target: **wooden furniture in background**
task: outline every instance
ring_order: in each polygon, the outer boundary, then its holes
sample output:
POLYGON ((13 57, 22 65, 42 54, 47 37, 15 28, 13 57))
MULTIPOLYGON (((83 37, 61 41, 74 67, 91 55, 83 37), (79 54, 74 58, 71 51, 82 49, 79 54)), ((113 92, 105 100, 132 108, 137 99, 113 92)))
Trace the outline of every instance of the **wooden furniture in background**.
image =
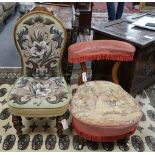
MULTIPOLYGON (((92 28, 94 31, 94 39, 114 39, 126 41, 132 44, 136 47, 136 51, 133 62, 124 62, 121 66, 119 71, 120 85, 131 94, 134 96, 143 89, 149 86, 155 82, 155 31, 147 29, 134 26, 132 23, 141 18, 145 16, 150 16, 155 17, 155 14, 151 14, 147 13, 147 14, 136 15, 132 16, 122 19, 107 23, 108 24, 98 23, 93 25, 92 28)), ((113 61, 108 63, 104 61, 100 62, 93 61, 92 64, 92 79, 95 80, 112 80, 110 71, 113 65, 113 61)))
POLYGON ((93 3, 89 2, 88 2, 76 2, 75 4, 74 2, 75 10, 78 10, 80 14, 79 17, 79 31, 85 29, 89 29, 89 33, 91 28, 92 11, 93 3))

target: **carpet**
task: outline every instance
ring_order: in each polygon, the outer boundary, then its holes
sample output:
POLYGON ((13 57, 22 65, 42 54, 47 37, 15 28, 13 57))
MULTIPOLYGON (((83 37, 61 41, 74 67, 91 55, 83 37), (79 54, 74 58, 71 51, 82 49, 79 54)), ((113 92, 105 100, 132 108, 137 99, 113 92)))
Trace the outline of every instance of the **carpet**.
MULTIPOLYGON (((6 102, 7 95, 12 85, 10 84, 1 84, 0 87, 0 151, 12 151, 10 152, 19 151, 54 151, 58 152, 65 151, 72 152, 80 150, 76 150, 75 141, 77 137, 75 132, 69 128, 69 129, 65 130, 64 134, 61 138, 57 137, 55 125, 55 120, 52 118, 23 118, 23 131, 24 135, 19 138, 16 135, 11 119, 11 117, 8 106, 6 102)), ((136 151, 140 152, 147 151, 155 151, 155 92, 155 86, 151 86, 138 95, 137 94, 136 99, 140 101, 140 104, 144 113, 143 117, 136 132, 130 138, 129 144, 126 148, 121 141, 114 142, 108 143, 98 143, 89 141, 85 141, 85 145, 82 149, 81 152, 92 151, 96 151, 100 152, 109 151, 117 152, 122 151, 129 151, 131 152, 136 151)), ((72 92, 74 93, 77 87, 77 84, 72 84, 72 92)), ((68 111, 68 117, 67 121, 70 125, 71 118, 68 111)), ((72 79, 76 78, 79 75, 73 75, 72 79)))

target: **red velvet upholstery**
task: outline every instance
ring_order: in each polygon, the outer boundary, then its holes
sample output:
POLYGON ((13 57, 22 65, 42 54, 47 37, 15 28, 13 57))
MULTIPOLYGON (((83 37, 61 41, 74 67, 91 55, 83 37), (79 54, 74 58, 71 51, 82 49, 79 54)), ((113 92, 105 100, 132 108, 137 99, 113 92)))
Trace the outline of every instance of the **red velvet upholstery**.
POLYGON ((68 59, 70 63, 79 63, 92 60, 109 60, 128 61, 132 61, 135 51, 136 50, 134 46, 128 43, 122 41, 112 40, 95 40, 91 41, 78 43, 76 43, 70 46, 68 50, 69 56, 68 54, 68 59))

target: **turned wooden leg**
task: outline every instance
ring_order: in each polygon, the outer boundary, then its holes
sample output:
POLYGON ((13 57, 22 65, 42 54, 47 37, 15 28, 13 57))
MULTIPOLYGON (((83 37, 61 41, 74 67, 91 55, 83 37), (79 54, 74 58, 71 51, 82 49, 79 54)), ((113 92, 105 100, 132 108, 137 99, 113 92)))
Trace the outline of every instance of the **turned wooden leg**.
POLYGON ((123 139, 126 144, 128 145, 128 143, 130 139, 130 137, 127 137, 123 139))
POLYGON ((56 123, 57 133, 59 137, 62 135, 63 135, 63 127, 61 121, 62 119, 63 121, 63 117, 61 116, 57 116, 56 119, 56 123))
POLYGON ((22 118, 19 116, 12 115, 12 119, 13 125, 17 132, 16 132, 19 137, 22 133, 22 118))
POLYGON ((129 144, 128 143, 130 139, 130 137, 126 137, 122 139, 119 140, 125 144, 129 144))
POLYGON ((78 85, 80 85, 84 83, 82 77, 82 73, 85 72, 87 73, 87 67, 85 62, 81 62, 83 63, 80 63, 82 71, 82 72, 79 78, 78 85))
POLYGON ((78 81, 78 85, 82 85, 84 83, 82 79, 82 75, 81 74, 78 81))
POLYGON ((63 134, 63 127, 61 121, 64 119, 68 120, 67 119, 69 118, 70 114, 69 110, 67 110, 63 115, 59 116, 56 117, 56 124, 57 132, 58 136, 64 135, 63 134))
POLYGON ((121 139, 117 141, 118 146, 120 150, 124 151, 128 151, 129 150, 129 146, 128 142, 130 138, 131 137, 128 137, 121 139))
POLYGON ((84 146, 86 140, 82 137, 78 135, 74 135, 73 140, 73 148, 77 150, 82 150, 84 146))
POLYGON ((122 62, 121 61, 117 61, 114 65, 112 69, 112 78, 114 83, 119 84, 118 75, 117 77, 118 71, 118 70, 122 62))

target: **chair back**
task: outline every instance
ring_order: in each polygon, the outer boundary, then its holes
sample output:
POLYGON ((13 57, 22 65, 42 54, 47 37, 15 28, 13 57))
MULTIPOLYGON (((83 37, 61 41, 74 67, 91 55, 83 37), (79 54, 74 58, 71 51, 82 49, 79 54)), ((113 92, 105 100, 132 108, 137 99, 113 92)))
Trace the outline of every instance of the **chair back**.
POLYGON ((63 53, 65 46, 67 38, 67 34, 65 29, 62 23, 53 15, 44 8, 40 7, 38 11, 38 9, 34 9, 30 12, 21 17, 17 22, 14 29, 14 38, 16 46, 19 52, 21 57, 22 69, 22 76, 35 77, 51 77, 62 76, 62 68, 61 64, 63 53))

